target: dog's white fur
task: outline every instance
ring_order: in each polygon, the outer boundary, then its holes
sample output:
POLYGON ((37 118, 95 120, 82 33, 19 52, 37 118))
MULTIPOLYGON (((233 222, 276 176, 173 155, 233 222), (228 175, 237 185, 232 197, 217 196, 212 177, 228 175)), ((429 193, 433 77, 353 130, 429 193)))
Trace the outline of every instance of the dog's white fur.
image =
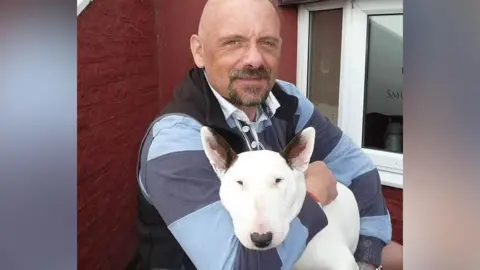
MULTIPOLYGON (((292 140, 282 153, 265 150, 249 151, 237 155, 224 139, 207 127, 201 127, 201 138, 205 153, 221 182, 220 191, 220 198, 222 203, 231 216, 235 234, 241 243, 247 248, 257 250, 262 250, 278 247, 285 239, 288 233, 290 224, 298 214, 303 204, 306 193, 305 173, 313 150, 316 130, 310 127, 304 130, 292 140), (258 248, 251 239, 251 233, 263 234, 268 232, 272 233, 272 239, 268 247, 258 248)), ((328 219, 329 224, 311 240, 302 256, 297 262, 294 269, 299 270, 353 270, 358 268, 353 256, 359 237, 360 221, 357 203, 352 192, 344 184, 337 183, 338 197, 331 203, 323 207, 328 219)))

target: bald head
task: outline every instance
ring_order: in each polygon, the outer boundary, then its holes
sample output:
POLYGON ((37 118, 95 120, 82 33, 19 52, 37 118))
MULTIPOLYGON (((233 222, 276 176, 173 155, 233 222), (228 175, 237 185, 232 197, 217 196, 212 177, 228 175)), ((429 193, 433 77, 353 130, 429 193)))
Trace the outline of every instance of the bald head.
POLYGON ((192 36, 190 42, 192 54, 197 66, 205 69, 210 84, 223 96, 239 107, 255 107, 265 100, 275 81, 280 57, 281 46, 280 27, 280 20, 275 6, 268 0, 208 0, 205 6, 199 23, 198 34, 192 36))
POLYGON ((198 35, 202 37, 207 33, 213 28, 214 29, 219 22, 218 17, 228 16, 233 13, 239 13, 246 12, 251 13, 264 12, 268 13, 277 19, 278 24, 280 27, 280 20, 279 22, 278 14, 274 5, 270 0, 208 0, 203 10, 200 20, 198 28, 198 35))

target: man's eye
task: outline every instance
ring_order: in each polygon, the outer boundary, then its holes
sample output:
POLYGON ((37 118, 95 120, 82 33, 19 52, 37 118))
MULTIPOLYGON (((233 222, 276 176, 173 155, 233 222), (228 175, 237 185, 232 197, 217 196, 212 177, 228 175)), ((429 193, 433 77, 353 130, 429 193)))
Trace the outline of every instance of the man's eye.
POLYGON ((267 41, 265 41, 264 44, 271 47, 275 46, 275 43, 267 41))
POLYGON ((263 41, 262 43, 268 47, 270 47, 274 48, 278 45, 274 42, 270 41, 263 41))
POLYGON ((240 44, 240 41, 238 40, 232 40, 228 41, 224 44, 229 45, 236 45, 240 44))

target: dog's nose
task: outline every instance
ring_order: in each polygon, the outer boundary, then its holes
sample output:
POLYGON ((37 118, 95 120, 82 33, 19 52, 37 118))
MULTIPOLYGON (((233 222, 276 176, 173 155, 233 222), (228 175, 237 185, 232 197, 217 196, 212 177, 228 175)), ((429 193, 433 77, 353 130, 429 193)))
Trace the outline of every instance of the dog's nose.
POLYGON ((255 232, 250 235, 251 239, 255 246, 259 248, 263 248, 267 247, 271 243, 273 236, 274 235, 270 232, 264 233, 265 234, 260 234, 255 232))

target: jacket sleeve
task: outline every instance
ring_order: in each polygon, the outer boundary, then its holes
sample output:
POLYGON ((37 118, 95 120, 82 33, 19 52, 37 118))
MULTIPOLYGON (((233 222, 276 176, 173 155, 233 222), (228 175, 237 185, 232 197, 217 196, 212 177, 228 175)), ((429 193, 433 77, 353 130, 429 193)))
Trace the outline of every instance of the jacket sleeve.
POLYGON ((276 249, 260 252, 247 249, 242 246, 234 234, 232 222, 228 213, 221 204, 218 194, 220 183, 209 162, 203 150, 200 137, 200 124, 193 119, 183 115, 177 115, 171 114, 164 117, 153 126, 153 134, 154 138, 149 148, 146 168, 145 191, 148 198, 153 204, 167 224, 169 229, 195 265, 200 270, 214 270, 233 269, 237 270, 290 269, 302 254, 308 242, 315 234, 327 225, 327 220, 324 212, 308 195, 301 211, 291 225, 289 233, 283 244, 276 249))
POLYGON ((311 161, 324 161, 338 181, 348 186, 354 194, 359 206, 361 221, 360 237, 355 256, 358 261, 378 266, 381 262, 381 253, 384 246, 391 241, 392 230, 390 216, 388 212, 382 192, 380 179, 378 171, 368 156, 357 146, 337 127, 327 120, 311 102, 292 84, 280 81, 282 87, 289 94, 297 96, 299 102, 296 116, 297 122, 296 133, 309 126, 316 128, 316 135, 315 146, 311 161))

